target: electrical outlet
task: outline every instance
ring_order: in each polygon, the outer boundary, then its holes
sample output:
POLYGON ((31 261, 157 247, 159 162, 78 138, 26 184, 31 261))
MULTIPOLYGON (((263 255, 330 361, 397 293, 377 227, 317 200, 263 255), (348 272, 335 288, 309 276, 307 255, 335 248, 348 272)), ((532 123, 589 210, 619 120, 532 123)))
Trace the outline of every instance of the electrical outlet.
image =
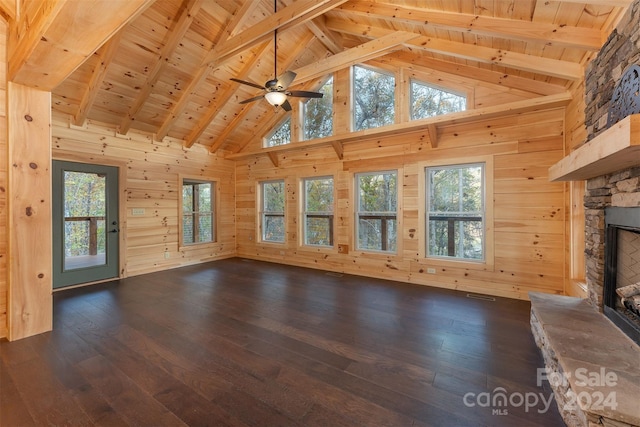
POLYGON ((169 251, 165 251, 164 253, 164 257, 165 259, 169 259, 170 258, 170 254, 169 251))
POLYGON ((143 208, 132 208, 132 215, 135 216, 141 216, 145 214, 145 209, 143 208))
POLYGON ((436 274, 436 269, 434 268, 427 268, 427 273, 432 274, 436 274))

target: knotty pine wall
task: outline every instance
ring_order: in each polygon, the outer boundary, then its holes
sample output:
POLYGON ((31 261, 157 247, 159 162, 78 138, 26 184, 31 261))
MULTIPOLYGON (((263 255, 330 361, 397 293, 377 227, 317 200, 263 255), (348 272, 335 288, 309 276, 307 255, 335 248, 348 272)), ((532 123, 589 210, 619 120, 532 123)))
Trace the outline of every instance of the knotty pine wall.
POLYGON ((344 160, 339 160, 331 147, 289 152, 279 156, 279 167, 274 167, 267 156, 259 155, 238 162, 236 168, 237 256, 314 268, 509 297, 526 299, 528 290, 562 294, 564 290, 567 212, 563 183, 550 183, 547 178, 548 168, 564 156, 564 108, 543 111, 440 128, 437 148, 432 148, 427 131, 381 139, 364 140, 344 146, 344 160), (424 204, 425 200, 424 170, 426 166, 479 162, 486 161, 487 183, 487 264, 425 260, 424 204), (379 170, 397 169, 399 179, 398 254, 386 255, 354 251, 354 173, 379 170), (301 246, 300 180, 307 176, 334 176, 335 196, 335 247, 330 250, 301 246), (286 242, 280 245, 260 242, 257 211, 259 182, 284 178, 286 186, 286 242), (338 253, 337 245, 348 245, 348 253, 338 253), (436 268, 436 274, 427 274, 427 268, 436 268))
POLYGON ((0 65, 0 106, 0 338, 7 337, 7 305, 8 275, 7 261, 8 259, 8 243, 7 224, 8 216, 7 207, 8 168, 7 119, 6 109, 7 99, 7 81, 6 74, 7 52, 6 45, 7 37, 7 23, 2 19, 0 19, 0 65))
POLYGON ((125 277, 228 257, 235 256, 235 236, 234 163, 212 154, 202 147, 197 145, 187 150, 182 148, 182 142, 165 138, 164 142, 154 142, 152 136, 131 131, 125 136, 117 135, 113 129, 99 124, 89 123, 81 127, 70 126, 68 117, 54 114, 52 153, 54 159, 119 166, 125 178, 121 184, 120 227, 124 254, 121 265, 121 275, 125 277), (181 194, 180 177, 211 180, 217 182, 217 243, 180 247, 178 243, 178 199, 181 194), (144 215, 131 215, 134 208, 144 208, 144 215), (169 253, 169 258, 165 258, 165 252, 169 253))

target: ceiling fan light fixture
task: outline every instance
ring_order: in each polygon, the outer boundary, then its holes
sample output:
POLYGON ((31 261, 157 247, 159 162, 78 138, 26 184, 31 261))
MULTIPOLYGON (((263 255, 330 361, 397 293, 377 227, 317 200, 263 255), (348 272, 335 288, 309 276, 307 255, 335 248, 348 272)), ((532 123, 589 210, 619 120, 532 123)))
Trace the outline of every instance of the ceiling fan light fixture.
POLYGON ((273 91, 275 92, 267 92, 264 96, 265 98, 271 105, 276 106, 281 106, 287 99, 287 97, 285 93, 281 92, 277 92, 273 91))

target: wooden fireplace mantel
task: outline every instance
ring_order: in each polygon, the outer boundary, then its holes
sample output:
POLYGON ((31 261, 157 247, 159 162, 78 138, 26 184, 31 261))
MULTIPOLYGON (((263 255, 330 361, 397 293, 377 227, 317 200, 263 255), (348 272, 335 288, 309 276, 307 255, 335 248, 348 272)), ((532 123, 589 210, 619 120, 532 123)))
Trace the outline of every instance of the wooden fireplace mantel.
POLYGON ((612 173, 621 170, 640 165, 640 114, 634 114, 626 117, 574 151, 549 168, 549 181, 575 181, 584 180, 612 173))

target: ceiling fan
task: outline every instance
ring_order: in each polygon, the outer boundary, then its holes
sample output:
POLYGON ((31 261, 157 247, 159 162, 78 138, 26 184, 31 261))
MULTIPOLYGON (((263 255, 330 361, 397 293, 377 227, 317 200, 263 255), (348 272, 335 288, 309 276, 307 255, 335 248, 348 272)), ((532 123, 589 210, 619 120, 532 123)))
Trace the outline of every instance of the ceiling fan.
MULTIPOLYGON (((313 98, 322 98, 323 94, 318 92, 304 91, 289 91, 288 88, 296 77, 296 73, 289 71, 285 71, 284 73, 266 82, 264 86, 248 81, 232 78, 230 80, 243 84, 265 90, 264 94, 241 101, 240 104, 244 104, 264 98, 272 105, 276 107, 280 106, 286 111, 291 111, 292 107, 288 100, 288 96, 294 97, 313 98)), ((277 76, 277 28, 274 31, 274 76, 277 76)), ((276 12, 276 0, 274 0, 274 12, 276 12)))

